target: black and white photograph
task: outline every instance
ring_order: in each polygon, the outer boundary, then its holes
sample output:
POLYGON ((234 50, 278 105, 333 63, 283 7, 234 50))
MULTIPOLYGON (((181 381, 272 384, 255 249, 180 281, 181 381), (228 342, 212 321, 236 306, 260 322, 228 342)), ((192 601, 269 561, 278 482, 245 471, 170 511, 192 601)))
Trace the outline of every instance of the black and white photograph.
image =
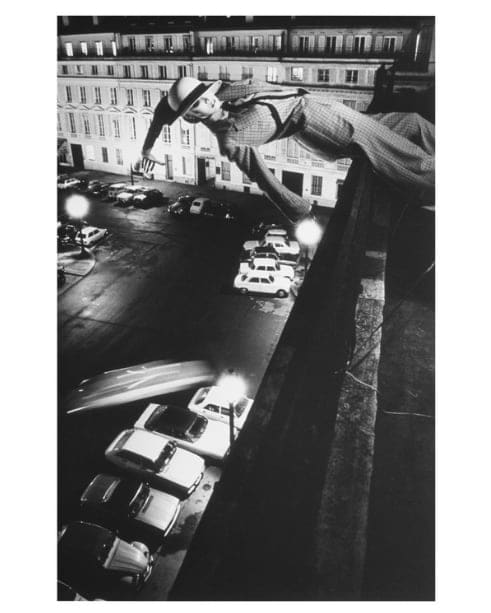
POLYGON ((435 600, 434 340, 435 272, 435 20, 433 16, 59 16, 57 25, 58 481, 58 600, 228 601, 435 600))
POLYGON ((151 605, 175 609, 235 607, 361 609, 434 607, 485 610, 488 568, 487 375, 487 261, 487 98, 476 88, 485 78, 485 56, 473 45, 486 40, 486 19, 471 6, 439 11, 434 3, 282 3, 233 6, 224 2, 171 6, 149 0, 146 6, 112 2, 26 7, 6 16, 11 58, 4 63, 5 100, 4 231, 5 310, 4 491, 8 491, 3 547, 7 562, 8 608, 65 607, 64 601, 97 601, 110 610, 151 605))

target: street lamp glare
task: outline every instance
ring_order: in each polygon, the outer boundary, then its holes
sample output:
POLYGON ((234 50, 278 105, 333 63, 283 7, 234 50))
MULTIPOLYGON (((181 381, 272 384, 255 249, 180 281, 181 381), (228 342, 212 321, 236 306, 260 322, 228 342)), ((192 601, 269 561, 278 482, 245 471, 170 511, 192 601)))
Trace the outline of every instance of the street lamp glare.
POLYGON ((72 195, 67 199, 66 204, 66 208, 69 215, 76 218, 80 218, 84 217, 87 213, 89 208, 89 203, 87 199, 83 196, 79 195, 72 195))
POLYGON ((321 238, 322 234, 322 230, 318 223, 314 220, 309 218, 300 222, 297 227, 295 231, 296 237, 301 244, 305 246, 314 246, 318 244, 321 238))
POLYGON ((235 403, 245 394, 246 388, 245 382, 242 377, 241 377, 232 371, 228 371, 221 376, 217 384, 225 393, 230 402, 235 403))

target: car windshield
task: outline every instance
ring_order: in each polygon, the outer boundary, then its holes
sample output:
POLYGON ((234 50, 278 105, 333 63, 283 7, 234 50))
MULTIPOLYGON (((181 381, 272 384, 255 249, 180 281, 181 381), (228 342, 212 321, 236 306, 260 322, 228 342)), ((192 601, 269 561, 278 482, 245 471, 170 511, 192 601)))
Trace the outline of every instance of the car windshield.
POLYGON ((161 471, 165 466, 167 466, 175 454, 176 450, 176 443, 173 441, 169 441, 161 453, 155 464, 157 470, 161 471))
POLYGON ((206 429, 208 421, 205 417, 201 416, 197 416, 188 431, 189 436, 194 440, 196 440, 200 438, 206 429))
POLYGON ((160 410, 156 410, 151 418, 147 422, 146 426, 163 434, 171 435, 181 439, 186 438, 186 434, 193 424, 195 416, 192 412, 178 407, 170 406, 163 406, 160 410))
POLYGON ((140 495, 143 485, 139 481, 130 479, 122 479, 117 485, 108 501, 108 505, 116 512, 122 513, 120 512, 132 507, 134 500, 140 495))
POLYGON ((129 517, 133 518, 141 511, 147 502, 150 494, 150 489, 148 485, 142 483, 135 495, 129 506, 129 517))

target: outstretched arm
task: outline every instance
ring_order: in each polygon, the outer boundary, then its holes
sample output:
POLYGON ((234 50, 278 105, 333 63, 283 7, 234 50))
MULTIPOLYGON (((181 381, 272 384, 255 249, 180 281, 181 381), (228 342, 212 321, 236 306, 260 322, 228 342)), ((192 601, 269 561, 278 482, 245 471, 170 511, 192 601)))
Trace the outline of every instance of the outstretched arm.
POLYGON ((270 199, 288 219, 291 223, 295 223, 308 215, 311 209, 311 205, 305 200, 285 187, 274 175, 268 168, 258 150, 254 146, 225 144, 221 146, 221 153, 226 156, 229 160, 235 162, 240 169, 265 192, 270 199))
POLYGON ((168 103, 167 97, 163 97, 155 109, 153 118, 142 147, 141 156, 141 164, 144 172, 149 173, 153 171, 155 164, 165 165, 165 163, 157 159, 151 152, 156 140, 160 134, 164 125, 169 125, 175 120, 175 113, 170 107, 168 103))

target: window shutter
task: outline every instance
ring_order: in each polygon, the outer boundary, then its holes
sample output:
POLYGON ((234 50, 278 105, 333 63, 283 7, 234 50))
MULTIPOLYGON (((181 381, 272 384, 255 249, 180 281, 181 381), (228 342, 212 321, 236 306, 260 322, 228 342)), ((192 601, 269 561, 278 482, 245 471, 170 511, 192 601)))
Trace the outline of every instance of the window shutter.
POLYGON ((298 50, 299 40, 298 36, 293 36, 292 41, 294 50, 298 50))
POLYGON ((222 36, 221 43, 222 49, 226 49, 227 38, 224 36, 222 36))
POLYGON ((372 36, 370 35, 366 35, 365 38, 365 53, 366 53, 370 52, 371 48, 372 40, 372 36))
POLYGON ((315 38, 312 34, 311 36, 308 36, 308 46, 309 50, 313 50, 314 48, 315 38))
POLYGON ((367 85, 372 86, 374 85, 374 71, 372 70, 367 70, 367 85))
POLYGON ((397 36, 395 42, 395 51, 400 51, 402 47, 403 40, 403 36, 397 36))
POLYGON ((338 82, 340 83, 344 83, 346 78, 346 70, 344 69, 338 69, 338 82))
POLYGON ((343 42, 343 35, 339 35, 337 36, 336 37, 335 47, 335 51, 336 53, 340 53, 342 52, 343 42))
POLYGON ((345 47, 348 52, 352 51, 353 47, 353 42, 354 38, 353 35, 348 35, 346 38, 346 40, 345 47))
POLYGON ((213 51, 215 52, 217 48, 217 37, 212 37, 212 39, 213 51))
POLYGON ((235 49, 239 49, 240 47, 240 40, 238 36, 235 36, 234 39, 234 45, 235 49))
POLYGON ((262 36, 258 36, 258 44, 259 48, 263 48, 264 44, 264 37, 262 36))
POLYGON ((251 49, 252 47, 252 37, 250 36, 246 37, 248 38, 248 48, 251 49))
POLYGON ((274 48, 274 37, 273 35, 269 35, 268 38, 268 48, 269 50, 273 50, 274 48))
POLYGON ((326 41, 326 36, 324 35, 320 35, 318 38, 318 42, 317 47, 319 51, 323 51, 325 49, 326 41))
POLYGON ((383 42, 383 36, 376 36, 375 39, 375 46, 374 51, 376 51, 377 52, 382 50, 383 42))

